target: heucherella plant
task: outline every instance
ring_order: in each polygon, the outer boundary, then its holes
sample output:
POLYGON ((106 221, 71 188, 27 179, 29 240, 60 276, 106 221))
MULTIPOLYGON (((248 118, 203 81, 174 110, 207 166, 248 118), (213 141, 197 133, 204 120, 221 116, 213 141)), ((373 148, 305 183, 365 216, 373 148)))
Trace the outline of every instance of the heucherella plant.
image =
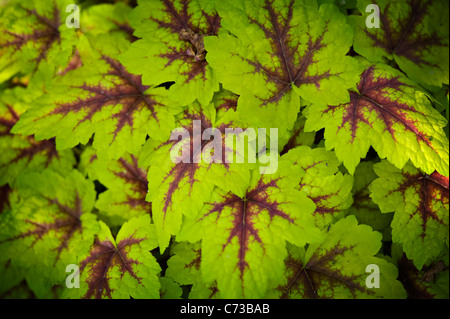
POLYGON ((93 299, 350 299, 449 298, 449 77, 448 2, 444 0, 353 0, 145 0, 129 1, 9 0, 0 3, 0 298, 93 299))

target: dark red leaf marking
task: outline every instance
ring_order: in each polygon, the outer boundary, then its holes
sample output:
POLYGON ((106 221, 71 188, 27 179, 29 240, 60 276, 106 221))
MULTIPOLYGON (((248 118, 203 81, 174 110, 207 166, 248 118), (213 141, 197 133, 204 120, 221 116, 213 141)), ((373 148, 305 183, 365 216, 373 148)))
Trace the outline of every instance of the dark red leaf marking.
POLYGON ((138 112, 144 108, 149 109, 154 119, 158 121, 157 115, 155 109, 156 106, 163 106, 154 100, 152 95, 144 93, 150 86, 144 86, 141 81, 141 76, 131 74, 116 60, 107 56, 102 56, 102 58, 110 67, 108 72, 102 76, 105 78, 111 77, 118 81, 114 87, 109 88, 102 86, 101 82, 97 85, 90 85, 84 84, 78 88, 90 93, 89 97, 79 98, 72 102, 64 104, 60 103, 58 107, 47 115, 58 114, 65 116, 71 113, 76 113, 84 110, 88 113, 84 118, 80 120, 74 129, 79 125, 84 122, 91 119, 96 113, 101 112, 104 107, 122 104, 122 108, 119 112, 112 114, 112 118, 117 119, 117 122, 113 140, 114 141, 118 133, 127 125, 133 128, 135 112, 138 112))
POLYGON ((292 90, 292 85, 300 86, 303 84, 313 84, 320 89, 320 80, 327 78, 331 75, 329 70, 320 75, 308 75, 307 72, 309 67, 317 62, 314 58, 314 52, 318 51, 327 46, 323 42, 324 33, 328 30, 325 29, 321 35, 314 40, 308 33, 309 39, 307 45, 307 49, 301 57, 296 58, 296 54, 303 51, 300 44, 291 39, 292 30, 299 26, 291 25, 293 14, 293 10, 294 0, 289 3, 287 14, 284 16, 273 7, 274 1, 266 0, 265 5, 263 9, 267 12, 266 16, 270 24, 269 28, 254 19, 250 19, 250 23, 256 24, 264 33, 266 38, 270 40, 273 54, 280 62, 280 67, 273 70, 265 66, 257 60, 253 61, 247 60, 248 63, 255 67, 255 72, 263 72, 267 77, 267 83, 273 83, 277 89, 270 91, 271 95, 268 99, 262 100, 264 105, 277 102, 285 95, 292 90))
POLYGON ((21 50, 29 41, 41 44, 38 49, 39 53, 35 60, 36 64, 36 69, 42 60, 46 59, 48 53, 55 42, 60 43, 60 34, 59 30, 60 22, 60 12, 55 3, 54 5, 51 19, 37 13, 36 9, 30 10, 31 9, 21 8, 27 12, 28 16, 34 16, 38 22, 32 25, 37 28, 32 33, 26 34, 18 34, 4 29, 5 33, 13 37, 13 39, 0 44, 0 48, 9 47, 14 47, 16 51, 21 50))
POLYGON ((286 144, 283 148, 282 153, 281 151, 280 155, 284 155, 292 149, 300 145, 297 143, 297 139, 299 136, 303 131, 304 127, 303 126, 296 129, 295 129, 290 138, 286 144))
POLYGON ((445 224, 445 222, 438 216, 436 211, 433 208, 434 202, 440 201, 444 205, 449 205, 449 178, 435 172, 430 175, 423 174, 419 172, 419 173, 412 175, 407 173, 403 173, 404 179, 402 183, 396 191, 398 191, 402 193, 404 200, 406 195, 405 194, 407 189, 413 188, 418 195, 419 199, 419 204, 417 210, 411 214, 411 218, 418 213, 421 218, 422 222, 422 229, 421 238, 425 237, 428 220, 433 220, 440 224, 445 224))
POLYGON ((151 203, 145 200, 148 192, 148 182, 146 172, 138 166, 138 161, 135 156, 131 155, 131 162, 126 161, 122 158, 119 159, 119 162, 124 171, 117 172, 113 171, 111 172, 119 178, 124 180, 127 184, 131 186, 131 190, 135 193, 132 195, 127 195, 127 204, 133 207, 141 206, 146 211, 151 215, 151 203))
MULTIPOLYGON (((425 276, 437 263, 428 266, 424 266, 422 270, 420 271, 415 267, 413 262, 407 258, 404 253, 403 256, 399 259, 398 264, 399 275, 398 279, 403 285, 407 293, 408 298, 413 299, 434 299, 435 295, 429 291, 430 286, 432 285, 435 280, 435 274, 429 283, 425 276)), ((445 267, 441 271, 446 269, 449 267, 445 267)))
POLYGON ((138 39, 135 35, 134 37, 134 32, 135 30, 128 24, 130 23, 123 23, 113 20, 112 22, 116 25, 117 29, 126 33, 130 41, 130 42, 134 42, 138 40, 139 38, 138 39))
POLYGON ((10 116, 0 117, 0 137, 3 136, 11 134, 10 132, 12 128, 17 122, 19 120, 19 116, 12 106, 8 104, 5 105, 8 111, 9 115, 10 116))
POLYGON ((393 127, 394 123, 398 123, 402 125, 406 131, 409 131, 415 134, 418 142, 422 142, 433 149, 430 139, 432 138, 425 133, 420 131, 415 125, 415 121, 409 118, 408 114, 414 113, 424 115, 409 105, 390 98, 390 93, 386 92, 387 89, 402 92, 402 87, 407 87, 408 85, 400 81, 398 76, 390 79, 381 77, 375 78, 374 75, 375 67, 371 66, 364 71, 361 75, 360 81, 357 87, 358 92, 350 91, 350 102, 346 104, 337 106, 329 106, 325 112, 333 111, 338 108, 345 107, 343 122, 338 129, 343 128, 346 123, 349 123, 352 136, 352 143, 356 136, 358 128, 358 122, 363 122, 370 126, 372 126, 368 119, 368 115, 363 114, 365 111, 372 110, 376 112, 379 118, 384 124, 387 130, 395 141, 395 131, 393 127))
POLYGON ((203 36, 216 35, 221 26, 221 17, 216 13, 210 15, 206 12, 202 10, 202 16, 206 22, 206 26, 202 28, 194 22, 189 11, 190 0, 181 0, 181 9, 178 11, 174 6, 173 1, 165 0, 163 2, 165 8, 164 10, 171 19, 168 21, 164 21, 154 18, 150 18, 158 24, 160 28, 165 28, 178 35, 180 40, 186 44, 181 48, 169 47, 170 52, 159 55, 168 60, 166 67, 179 59, 189 66, 189 70, 179 73, 187 77, 185 83, 187 83, 199 76, 206 81, 205 71, 208 64, 205 59, 206 54, 203 43, 203 36))
POLYGON ((34 237, 34 240, 31 245, 32 247, 40 240, 51 232, 54 231, 58 236, 60 243, 55 249, 57 251, 57 255, 55 259, 54 264, 59 260, 61 252, 66 249, 69 242, 76 232, 82 232, 82 227, 80 218, 83 213, 82 208, 82 200, 76 192, 73 208, 60 203, 58 199, 52 199, 46 198, 50 205, 56 205, 61 216, 57 218, 55 218, 53 222, 49 223, 36 222, 28 219, 24 221, 32 226, 32 228, 26 232, 3 241, 1 243, 29 237, 34 237))
POLYGON ((301 261, 289 256, 284 263, 291 274, 288 278, 286 285, 276 288, 282 293, 281 298, 285 299, 289 298, 290 294, 296 291, 302 296, 310 299, 325 298, 317 293, 322 282, 327 282, 331 285, 327 288, 332 290, 334 286, 343 285, 349 289, 354 299, 356 296, 356 292, 364 292, 370 294, 375 293, 356 281, 365 274, 357 275, 343 275, 339 269, 332 269, 337 257, 343 255, 348 251, 353 249, 353 247, 346 247, 342 246, 338 243, 334 249, 327 250, 324 254, 318 256, 315 252, 306 265, 301 261))
POLYGON ((1 186, 0 187, 0 214, 7 210, 5 209, 10 206, 9 197, 10 194, 12 190, 8 184, 5 185, 1 186))
POLYGON ((12 147, 12 151, 13 150, 18 152, 16 156, 11 160, 7 163, 0 166, 1 167, 13 164, 25 159, 27 160, 27 166, 34 157, 39 154, 46 156, 45 167, 48 167, 54 158, 59 158, 59 155, 56 149, 55 139, 54 138, 47 140, 40 141, 36 142, 32 136, 27 137, 30 146, 25 148, 18 148, 12 147))
POLYGON ((380 12, 380 22, 383 33, 377 32, 375 33, 371 32, 366 27, 365 31, 366 35, 373 40, 374 46, 383 48, 386 52, 407 58, 417 64, 432 65, 423 58, 429 49, 434 46, 445 46, 444 39, 440 38, 436 31, 429 35, 418 33, 417 28, 422 25, 424 19, 428 13, 433 1, 429 0, 409 0, 409 11, 403 13, 395 22, 395 28, 391 22, 390 17, 392 14, 390 10, 391 3, 388 3, 383 12, 380 12))
POLYGON ((236 111, 237 107, 238 100, 239 96, 237 95, 235 95, 231 98, 227 98, 223 99, 222 103, 217 106, 216 109, 219 110, 223 110, 225 111, 232 110, 236 111))
POLYGON ((87 279, 88 289, 83 298, 89 299, 93 297, 97 299, 101 299, 104 296, 111 298, 112 289, 110 288, 108 275, 108 271, 116 265, 119 265, 121 273, 121 278, 126 273, 130 274, 140 285, 142 279, 136 273, 133 269, 133 265, 141 264, 141 263, 128 257, 127 247, 138 244, 146 238, 137 239, 130 236, 120 241, 116 246, 108 240, 100 241, 97 238, 92 248, 88 257, 81 262, 80 271, 81 272, 89 265, 89 275, 87 279))
POLYGON ((223 245, 223 250, 230 244, 233 238, 237 237, 239 247, 237 268, 239 268, 241 280, 248 265, 245 258, 251 242, 255 241, 264 246, 263 240, 259 237, 258 230, 255 226, 255 222, 263 211, 267 211, 271 220, 275 217, 280 217, 291 223, 296 223, 293 219, 278 206, 284 204, 270 199, 268 191, 274 188, 278 188, 277 179, 271 181, 266 183, 261 179, 254 189, 247 191, 246 195, 242 198, 234 194, 224 196, 222 202, 211 203, 211 209, 203 218, 214 213, 218 213, 216 219, 219 219, 222 212, 226 207, 232 208, 233 224, 226 244, 223 245))
POLYGON ((78 50, 76 50, 68 64, 66 68, 57 74, 60 75, 64 75, 68 73, 70 71, 80 68, 83 64, 81 57, 78 50))
MULTIPOLYGON (((207 129, 212 127, 212 123, 210 121, 203 113, 199 114, 190 114, 186 111, 184 120, 190 120, 191 124, 183 126, 190 134, 190 154, 183 154, 180 158, 181 161, 175 165, 165 177, 164 182, 170 176, 174 177, 170 184, 167 192, 165 198, 163 211, 165 216, 168 208, 172 203, 172 197, 174 193, 178 188, 183 179, 187 178, 190 185, 190 191, 197 180, 195 178, 196 171, 200 168, 200 163, 194 163, 194 159, 201 155, 203 150, 211 141, 203 140, 202 139, 203 132, 207 129), (195 120, 201 121, 201 128, 198 132, 194 131, 193 122, 195 120), (194 144, 194 140, 202 140, 201 144, 197 149, 194 144)), ((225 160, 225 143, 224 139, 225 133, 225 128, 231 127, 232 122, 226 125, 222 125, 216 128, 222 133, 222 164, 228 169, 229 165, 225 160)), ((170 141, 162 145, 177 143, 179 141, 170 141)))

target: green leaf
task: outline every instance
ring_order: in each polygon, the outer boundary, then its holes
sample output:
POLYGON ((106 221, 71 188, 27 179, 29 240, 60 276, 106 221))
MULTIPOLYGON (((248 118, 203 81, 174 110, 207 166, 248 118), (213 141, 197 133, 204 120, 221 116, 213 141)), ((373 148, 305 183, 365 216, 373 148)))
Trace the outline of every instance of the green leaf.
POLYGON ((306 132, 305 129, 306 118, 301 111, 298 116, 293 128, 292 132, 290 133, 290 137, 286 144, 283 147, 279 155, 283 155, 289 151, 299 146, 307 146, 312 147, 315 141, 316 132, 306 132))
POLYGON ((338 159, 342 161, 352 175, 361 158, 365 157, 371 145, 375 149, 380 158, 386 158, 398 168, 402 168, 410 159, 415 166, 430 174, 435 170, 448 177, 449 172, 449 143, 443 128, 447 122, 432 106, 426 94, 400 72, 386 65, 380 64, 372 64, 360 58, 361 63, 367 68, 362 73, 356 90, 350 91, 350 102, 344 104, 323 106, 315 104, 310 105, 306 111, 307 120, 306 125, 306 130, 318 130, 325 127, 325 145, 328 150, 334 148, 338 159))
POLYGON ((161 287, 160 298, 163 299, 180 299, 182 294, 182 288, 176 283, 171 279, 167 277, 161 277, 160 279, 161 287))
POLYGON ((289 255, 285 260, 286 273, 282 284, 268 294, 268 298, 317 299, 315 298, 352 299, 385 298, 390 299, 407 297, 400 282, 396 280, 398 272, 396 267, 383 259, 374 256, 381 247, 381 234, 374 232, 368 225, 359 225, 354 215, 340 220, 330 227, 329 231, 325 230, 323 242, 316 244, 312 244, 305 250, 293 245, 289 246, 289 255), (379 269, 379 288, 367 286, 366 281, 372 282, 370 278, 371 272, 366 272, 367 265, 376 265, 379 269))
POLYGON ((413 261, 415 266, 419 269, 439 255, 444 247, 449 245, 449 178, 435 172, 430 175, 424 173, 409 163, 401 170, 386 161, 380 163, 373 166, 378 177, 370 186, 371 196, 373 200, 380 208, 383 213, 394 212, 394 217, 391 224, 393 242, 402 244, 407 257, 413 261))
POLYGON ((323 104, 336 104, 348 102, 349 98, 347 90, 356 84, 360 70, 354 58, 346 56, 352 42, 352 31, 345 18, 334 5, 326 4, 319 7, 315 1, 292 0, 288 1, 272 1, 254 0, 251 4, 240 1, 224 0, 217 3, 218 11, 222 19, 222 28, 230 33, 220 32, 218 36, 205 37, 205 45, 207 52, 207 60, 219 76, 224 88, 240 95, 238 109, 242 111, 243 119, 256 126, 265 127, 278 127, 280 138, 287 143, 286 131, 292 129, 300 107, 300 98, 312 103, 323 104))
POLYGON ((23 112, 27 109, 26 102, 19 98, 25 91, 20 88, 10 90, 5 90, 1 92, 0 101, 0 148, 5 151, 0 153, 0 185, 7 183, 13 185, 18 175, 27 171, 40 170, 47 168, 54 170, 63 174, 71 170, 75 162, 75 159, 71 150, 57 151, 55 145, 55 139, 36 141, 33 136, 24 136, 11 134, 11 130, 20 118, 23 112))
POLYGON ((54 284, 63 284, 66 275, 65 269, 68 264, 77 264, 79 255, 87 253, 94 240, 94 235, 98 230, 96 216, 91 213, 95 199, 94 184, 86 179, 77 171, 66 173, 64 177, 51 170, 45 170, 40 173, 36 172, 30 172, 19 176, 17 183, 21 201, 13 205, 11 214, 2 216, 2 231, 0 235, 0 256, 3 261, 10 259, 13 266, 25 269, 25 275, 35 294, 39 297, 45 295, 54 284))
POLYGON ((256 170, 253 171, 252 178, 244 195, 239 195, 216 188, 210 201, 206 203, 198 217, 194 220, 186 219, 177 240, 188 240, 194 243, 202 238, 202 256, 201 265, 202 275, 205 282, 217 281, 217 286, 222 298, 261 298, 269 287, 269 282, 282 280, 283 272, 283 261, 287 254, 285 247, 286 241, 302 246, 308 243, 320 241, 320 233, 314 225, 313 213, 315 205, 304 193, 296 189, 302 172, 289 161, 280 161, 276 174, 262 175, 256 170))
POLYGON ((168 267, 166 271, 166 276, 172 278, 181 285, 192 285, 189 295, 189 299, 213 299, 220 298, 220 292, 218 291, 216 282, 208 283, 203 280, 201 270, 201 242, 197 242, 193 244, 186 242, 176 242, 171 248, 171 253, 172 255, 167 262, 168 267))
MULTIPOLYGON (((226 152, 225 129, 239 128, 239 121, 235 113, 231 112, 225 116, 216 120, 216 110, 214 105, 210 104, 206 107, 201 107, 198 103, 194 103, 182 114, 178 118, 176 123, 175 138, 162 142, 149 140, 144 147, 141 157, 142 161, 141 166, 149 166, 148 176, 149 184, 147 200, 152 202, 152 216, 157 228, 158 237, 161 252, 167 248, 171 235, 176 235, 180 228, 183 215, 193 218, 198 214, 204 202, 208 201, 216 185, 226 190, 233 190, 238 193, 243 193, 250 177, 249 166, 254 164, 229 162, 226 152), (212 160, 219 160, 219 162, 208 162, 205 156, 211 149, 223 152, 220 157, 212 160), (208 132, 208 128, 217 128, 221 135, 211 140, 208 132), (180 139, 181 134, 186 134, 180 139)), ((237 154, 233 149, 230 156, 237 154)))
POLYGON ((362 15, 349 16, 349 21, 354 27, 355 33, 354 50, 372 62, 383 62, 387 60, 392 60, 413 80, 421 84, 437 86, 449 83, 449 5, 447 1, 399 0, 394 2, 386 0, 358 0, 358 8, 362 15), (379 18, 380 22, 380 28, 367 28, 366 21, 370 13, 366 13, 366 7, 371 4, 378 5, 380 12, 379 18))
POLYGON ((129 22, 129 15, 131 11, 131 7, 124 3, 118 2, 119 3, 112 4, 104 3, 90 6, 85 9, 81 10, 80 23, 81 30, 85 33, 96 35, 102 33, 110 33, 108 34, 120 33, 125 34, 131 42, 133 42, 138 39, 133 34, 134 31, 129 22))
POLYGON ((10 1, 7 6, 0 7, 0 32, 2 35, 0 42, 0 83, 6 80, 17 73, 34 73, 41 65, 45 61, 49 62, 56 66, 66 67, 73 52, 73 47, 77 42, 77 38, 76 29, 67 27, 65 22, 68 15, 65 10, 68 5, 75 2, 71 0, 42 1, 34 0, 18 0, 16 1, 10 1))
POLYGON ((143 75, 143 83, 149 85, 158 85, 165 82, 175 82, 170 91, 170 98, 176 103, 187 105, 198 99, 202 104, 209 104, 215 92, 219 90, 218 78, 205 59, 206 52, 203 41, 204 37, 210 35, 216 35, 221 26, 221 20, 214 8, 215 1, 203 0, 159 0, 157 1, 140 1, 138 6, 133 11, 130 16, 131 25, 136 30, 134 34, 142 39, 135 42, 129 51, 120 56, 120 61, 133 73, 143 75))
POLYGON ((100 221, 100 230, 87 256, 79 263, 80 289, 69 289, 65 290, 65 296, 71 298, 108 298, 112 299, 143 298, 160 298, 160 283, 157 274, 162 270, 149 250, 156 248, 157 244, 154 226, 150 224, 149 215, 144 215, 132 219, 124 224, 114 239, 107 225, 100 221))
POLYGON ((64 75, 52 78, 43 72, 42 78, 36 78, 35 89, 53 92, 50 94, 44 94, 34 101, 34 106, 24 114, 14 128, 12 133, 34 134, 37 140, 47 139, 56 136, 56 145, 58 150, 73 147, 80 143, 86 144, 95 132, 93 146, 98 152, 98 156, 118 159, 127 151, 132 154, 137 153, 145 142, 147 135, 155 139, 165 139, 169 134, 174 122, 173 115, 179 112, 179 107, 165 104, 166 89, 147 86, 142 84, 141 77, 129 73, 125 67, 116 60, 117 55, 129 48, 129 41, 119 34, 113 35, 100 35, 95 38, 94 48, 83 47, 84 51, 80 52, 83 66, 64 75))
POLYGON ((393 217, 393 213, 388 213, 382 214, 377 204, 374 203, 370 196, 369 184, 378 177, 377 176, 373 168, 374 163, 368 161, 366 162, 361 162, 355 170, 353 187, 352 191, 354 200, 352 205, 346 212, 346 214, 350 214, 355 216, 359 223, 369 225, 376 231, 380 232, 383 236, 383 241, 391 241, 391 230, 390 225, 393 217))
POLYGON ((109 221, 109 225, 119 226, 130 219, 139 215, 148 214, 151 216, 151 203, 145 200, 148 192, 147 170, 138 165, 139 155, 124 154, 119 160, 100 159, 88 149, 82 154, 83 162, 89 163, 86 169, 90 178, 97 180, 107 189, 99 195, 95 207, 99 210, 101 215, 107 217, 109 221))
POLYGON ((305 171, 298 184, 297 188, 303 192, 315 203, 316 207, 313 214, 317 227, 323 228, 336 221, 344 216, 344 212, 352 203, 352 197, 351 190, 353 182, 352 176, 340 173, 338 167, 340 163, 333 152, 327 151, 323 148, 310 149, 309 147, 298 147, 288 152, 283 158, 291 161, 305 171))

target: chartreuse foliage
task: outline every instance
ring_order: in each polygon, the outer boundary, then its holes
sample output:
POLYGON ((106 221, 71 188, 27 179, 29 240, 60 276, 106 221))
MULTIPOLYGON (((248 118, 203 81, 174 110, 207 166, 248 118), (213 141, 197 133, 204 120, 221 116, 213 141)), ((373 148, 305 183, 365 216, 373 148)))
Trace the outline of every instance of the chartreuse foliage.
POLYGON ((448 84, 449 78, 448 1, 370 0, 152 0, 124 1, 12 0, 0 4, 0 298, 340 298, 448 298, 449 196, 448 84), (369 27, 378 18, 367 10, 369 3, 380 7, 379 27, 369 27), (67 10, 76 3, 80 11, 67 10))
POLYGON ((392 241, 402 244, 407 257, 413 261, 415 266, 420 270, 423 266, 436 258, 443 249, 448 249, 449 241, 449 178, 435 172, 430 176, 408 163, 401 171, 385 160, 374 166, 375 171, 379 177, 370 186, 372 200, 378 204, 382 212, 394 212, 392 224, 392 241))
POLYGON ((381 235, 365 225, 359 225, 354 215, 339 221, 324 232, 323 242, 310 245, 306 250, 295 246, 289 246, 289 256, 285 259, 286 271, 286 276, 282 284, 270 293, 268 297, 285 298, 381 298, 405 298, 405 292, 401 284, 396 280, 398 272, 395 266, 382 259, 374 256, 381 247, 381 235), (369 289, 366 284, 366 265, 376 264, 380 269, 380 287, 376 289, 369 289))
POLYGON ((365 17, 356 15, 350 16, 348 21, 354 26, 355 32, 354 50, 374 63, 376 61, 382 62, 394 60, 402 70, 413 80, 422 84, 440 87, 442 83, 449 84, 449 21, 448 17, 449 9, 448 1, 401 0, 397 1, 381 0, 374 1, 370 0, 358 0, 357 8, 361 12, 365 12, 367 5, 372 4, 378 5, 380 10, 380 28, 367 28, 364 23, 365 17))

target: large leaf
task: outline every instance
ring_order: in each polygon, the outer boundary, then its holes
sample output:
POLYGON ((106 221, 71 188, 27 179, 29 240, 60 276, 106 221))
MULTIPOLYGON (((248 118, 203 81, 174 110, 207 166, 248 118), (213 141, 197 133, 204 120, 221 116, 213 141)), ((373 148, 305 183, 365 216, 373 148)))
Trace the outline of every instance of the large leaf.
POLYGON ((185 220, 180 236, 176 240, 187 240, 195 242, 202 238, 202 247, 201 268, 204 281, 210 283, 217 281, 217 287, 223 298, 261 298, 269 287, 270 281, 279 282, 283 276, 283 260, 287 256, 286 241, 302 246, 306 243, 317 242, 321 234, 315 226, 312 214, 315 208, 313 201, 307 198, 304 193, 296 189, 303 171, 287 160, 280 161, 277 173, 270 175, 261 175, 257 170, 253 171, 252 178, 244 195, 239 195, 216 188, 210 201, 204 207, 196 220, 185 220))
POLYGON ((289 254, 285 261, 286 271, 284 282, 266 296, 273 298, 312 299, 321 298, 346 299, 351 298, 355 299, 380 298, 405 298, 406 294, 400 282, 396 280, 398 273, 397 268, 383 259, 374 256, 379 250, 381 246, 381 235, 366 225, 358 225, 357 220, 353 215, 339 221, 330 227, 329 231, 325 230, 323 242, 310 245, 306 250, 290 245, 289 254), (366 267, 373 264, 379 268, 379 287, 368 287, 366 283, 370 272, 366 272, 366 267))
POLYGON ((242 1, 224 0, 217 3, 218 10, 222 18, 222 27, 230 33, 221 32, 218 37, 205 37, 205 46, 208 52, 206 59, 218 74, 225 88, 240 95, 238 107, 242 112, 242 116, 250 122, 263 127, 278 127, 283 141, 287 142, 286 131, 292 129, 300 107, 300 97, 312 103, 325 104, 336 104, 348 102, 349 97, 347 90, 355 85, 360 71, 358 66, 352 58, 346 55, 352 43, 352 31, 345 18, 334 5, 324 4, 319 8, 316 1, 291 0, 287 1, 254 0, 250 3, 242 1))
POLYGON ((380 64, 373 64, 361 59, 366 68, 361 74, 357 89, 350 91, 350 102, 344 104, 323 106, 316 104, 311 104, 307 110, 306 130, 318 130, 325 127, 325 144, 328 149, 334 148, 337 155, 352 175, 361 158, 365 157, 371 145, 381 158, 386 158, 401 169, 408 160, 429 174, 436 170, 447 177, 449 173, 449 143, 443 128, 447 121, 432 106, 425 93, 418 88, 400 72, 386 65, 380 64))
POLYGON ((295 148, 282 157, 288 159, 303 169, 305 173, 300 180, 297 188, 306 194, 315 204, 316 208, 313 214, 316 221, 316 225, 320 228, 325 227, 344 216, 344 212, 352 203, 352 197, 351 190, 353 182, 352 176, 339 172, 338 167, 340 163, 333 152, 327 151, 323 148, 310 149, 309 147, 304 146, 295 148))
POLYGON ((116 299, 137 298, 159 298, 160 283, 157 275, 161 269, 150 251, 157 247, 154 226, 150 224, 149 216, 144 215, 132 219, 124 224, 114 239, 107 225, 100 221, 100 230, 87 256, 79 263, 80 287, 76 289, 69 289, 65 291, 66 297, 73 298, 99 299, 104 298, 116 299))
POLYGON ((41 170, 45 168, 50 168, 61 173, 71 170, 75 162, 75 159, 71 150, 57 151, 54 139, 36 141, 33 136, 23 136, 11 134, 11 130, 17 122, 24 111, 28 108, 25 101, 21 101, 18 97, 25 93, 21 87, 16 89, 1 91, 0 102, 0 148, 7 151, 0 152, 0 185, 7 183, 13 184, 19 174, 29 170, 41 170))
POLYGON ((355 37, 354 48, 356 52, 362 55, 372 62, 390 60, 394 60, 409 77, 417 82, 429 85, 440 86, 444 83, 449 84, 449 2, 444 0, 433 1, 429 0, 398 0, 394 1, 384 0, 358 0, 358 8, 363 16, 350 16, 349 20, 355 29, 355 37), (379 6, 380 13, 379 18, 380 28, 368 28, 366 24, 367 15, 366 7, 371 4, 379 6))
POLYGON ((56 136, 56 143, 57 149, 71 148, 79 143, 86 144, 95 132, 93 146, 97 149, 99 157, 120 158, 125 152, 136 153, 145 142, 147 134, 156 139, 167 138, 173 125, 173 115, 180 110, 176 107, 165 105, 166 89, 151 87, 142 84, 141 77, 132 74, 116 59, 117 55, 129 47, 129 42, 121 33, 112 35, 100 35, 95 38, 94 48, 83 46, 82 58, 83 66, 59 77, 51 78, 43 70, 42 79, 37 77, 34 86, 35 90, 51 91, 53 94, 45 94, 34 101, 34 106, 23 115, 13 130, 13 133, 34 134, 37 140, 52 138, 56 136))
MULTIPOLYGON (((174 131, 175 135, 173 139, 162 142, 151 140, 147 142, 141 155, 142 166, 149 166, 148 176, 149 186, 147 200, 152 202, 152 215, 157 228, 159 244, 162 251, 167 247, 171 235, 176 235, 181 225, 183 215, 193 217, 197 215, 204 202, 209 199, 216 184, 226 190, 233 190, 238 193, 243 193, 250 177, 248 166, 255 164, 239 163, 229 163, 228 161, 225 137, 225 129, 239 127, 239 122, 234 112, 227 112, 226 115, 216 120, 216 110, 213 103, 205 107, 201 107, 198 103, 194 103, 178 118, 177 122, 178 129, 174 131), (211 147, 222 152, 219 162, 208 163, 205 159, 205 154, 211 151, 211 147), (212 140, 208 132, 209 128, 217 128, 220 136, 215 136, 212 140), (183 133, 189 135, 180 137, 183 133)), ((236 153, 230 149, 232 156, 236 153)))
POLYGON ((32 172, 19 176, 17 183, 21 201, 13 206, 11 214, 5 215, 2 221, 2 231, 0 235, 0 255, 2 260, 10 259, 13 266, 25 269, 27 280, 37 296, 47 293, 53 284, 63 284, 66 275, 65 270, 67 265, 79 263, 78 256, 87 253, 94 240, 94 235, 98 230, 96 216, 91 213, 95 199, 94 184, 86 179, 77 171, 66 173, 64 177, 51 170, 45 170, 40 173, 32 172))
POLYGON ((0 7, 0 32, 2 35, 0 42, 0 83, 17 73, 31 73, 36 71, 43 61, 47 61, 56 66, 66 66, 73 52, 73 46, 77 41, 75 29, 67 27, 65 23, 66 19, 69 14, 65 11, 67 6, 75 2, 71 0, 56 0, 52 1, 32 0, 19 0, 15 1, 10 1, 7 6, 0 7))
POLYGON ((206 53, 203 41, 204 37, 210 35, 216 35, 221 26, 221 19, 216 12, 213 5, 216 1, 202 0, 159 0, 157 1, 140 1, 130 16, 131 25, 136 30, 134 34, 142 39, 135 42, 129 51, 122 56, 120 60, 135 74, 142 74, 144 83, 150 85, 158 85, 164 82, 175 82, 170 91, 170 97, 175 101, 184 105, 190 104, 196 99, 205 104, 210 102, 215 91, 219 91, 219 85, 217 77, 208 64, 205 58, 206 53))
POLYGON ((413 261, 416 267, 420 270, 423 265, 431 261, 440 254, 445 245, 449 246, 449 179, 436 172, 429 175, 419 170, 409 163, 401 171, 387 161, 383 161, 373 167, 379 177, 370 185, 371 196, 374 202, 378 204, 382 212, 395 212, 391 225, 392 229, 392 240, 402 244, 407 257, 413 261))

